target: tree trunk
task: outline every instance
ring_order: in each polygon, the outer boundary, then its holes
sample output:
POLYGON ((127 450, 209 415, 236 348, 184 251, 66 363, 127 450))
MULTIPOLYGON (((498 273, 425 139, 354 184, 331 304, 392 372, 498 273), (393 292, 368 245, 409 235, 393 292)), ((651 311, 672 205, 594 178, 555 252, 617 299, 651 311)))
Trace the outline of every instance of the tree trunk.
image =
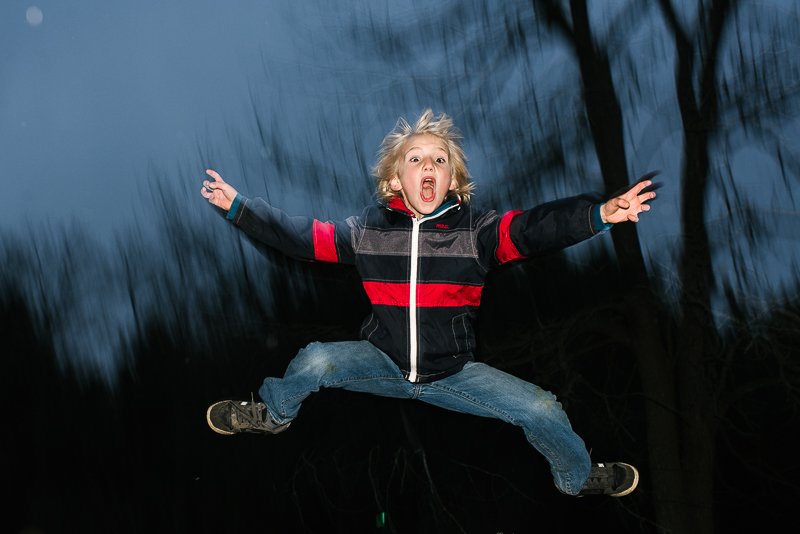
POLYGON ((692 512, 692 522, 695 532, 713 532, 713 469, 715 435, 713 413, 713 401, 707 362, 714 349, 709 344, 714 332, 710 298, 710 290, 712 283, 710 251, 704 221, 705 192, 708 170, 708 133, 694 128, 687 131, 684 154, 682 223, 684 238, 679 274, 682 282, 680 307, 682 312, 677 349, 680 400, 679 405, 682 416, 682 432, 683 468, 687 491, 686 497, 692 512))
MULTIPOLYGON (((623 301, 628 324, 634 325, 632 347, 636 355, 645 402, 649 469, 643 469, 643 482, 652 492, 657 525, 665 532, 703 532, 692 527, 685 497, 684 482, 681 469, 674 364, 674 360, 663 343, 659 322, 659 308, 649 280, 635 225, 619 225, 612 230, 612 237, 621 272, 631 289, 623 301)), ((615 89, 609 60, 606 54, 598 49, 593 41, 585 0, 571 0, 572 30, 570 34, 580 65, 587 114, 607 193, 617 192, 629 186, 621 106, 615 89)))
POLYGON ((696 49, 680 25, 670 2, 661 0, 662 9, 674 34, 676 50, 676 88, 684 133, 681 224, 683 239, 679 262, 681 322, 677 356, 679 405, 682 416, 681 440, 684 476, 693 529, 697 532, 714 532, 713 497, 714 448, 716 435, 713 361, 716 333, 711 305, 711 289, 713 285, 712 263, 707 230, 705 224, 705 210, 710 170, 709 144, 717 127, 718 107, 716 80, 719 47, 732 7, 731 0, 714 0, 699 13, 701 45, 696 49), (696 91, 695 71, 699 80, 696 91))

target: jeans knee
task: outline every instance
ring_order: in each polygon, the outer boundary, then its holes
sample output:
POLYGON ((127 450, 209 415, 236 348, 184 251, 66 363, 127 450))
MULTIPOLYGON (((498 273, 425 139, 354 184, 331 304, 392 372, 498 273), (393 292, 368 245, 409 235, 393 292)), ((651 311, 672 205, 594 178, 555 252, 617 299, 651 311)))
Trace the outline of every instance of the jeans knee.
POLYGON ((523 426, 528 425, 536 426, 545 425, 569 426, 570 424, 565 411, 555 395, 545 390, 537 388, 534 394, 527 397, 526 402, 522 405, 521 416, 523 426))
POLYGON ((320 342, 313 342, 298 352, 291 364, 298 372, 306 374, 320 376, 335 371, 336 367, 335 361, 332 357, 332 351, 328 350, 327 344, 320 342))

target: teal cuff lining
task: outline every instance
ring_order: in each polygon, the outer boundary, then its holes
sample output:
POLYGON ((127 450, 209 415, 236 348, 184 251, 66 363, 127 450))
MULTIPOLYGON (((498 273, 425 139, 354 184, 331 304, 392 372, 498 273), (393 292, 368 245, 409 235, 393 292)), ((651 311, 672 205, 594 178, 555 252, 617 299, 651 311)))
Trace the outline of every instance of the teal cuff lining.
POLYGON ((240 201, 240 196, 238 193, 233 202, 226 215, 226 219, 231 221, 234 219, 239 207, 240 201))
POLYGON ((601 205, 597 204, 592 207, 592 212, 593 226, 597 229, 598 233, 606 231, 613 227, 613 223, 604 223, 600 213, 601 205))

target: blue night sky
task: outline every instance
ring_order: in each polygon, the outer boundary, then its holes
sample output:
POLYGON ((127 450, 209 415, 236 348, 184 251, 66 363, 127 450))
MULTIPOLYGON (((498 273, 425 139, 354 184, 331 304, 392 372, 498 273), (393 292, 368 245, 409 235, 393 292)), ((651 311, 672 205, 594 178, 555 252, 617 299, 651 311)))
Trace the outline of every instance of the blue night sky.
MULTIPOLYGON (((348 120, 353 111, 340 105, 329 120, 313 110, 326 107, 325 97, 361 108, 358 113, 375 124, 358 141, 363 156, 355 170, 366 180, 379 141, 399 115, 412 115, 428 105, 453 115, 457 122, 466 111, 447 107, 436 97, 429 101, 422 94, 406 103, 381 100, 389 86, 407 84, 406 73, 383 66, 383 72, 355 64, 344 50, 335 50, 349 23, 360 24, 384 17, 405 21, 426 17, 444 9, 437 3, 401 2, 389 7, 367 8, 372 2, 316 3, 252 0, 230 2, 185 0, 128 2, 84 0, 75 3, 4 1, 0 21, 0 48, 14 51, 0 58, 0 147, 5 170, 3 180, 15 184, 20 202, 10 202, 0 217, 2 226, 27 229, 43 222, 57 226, 74 219, 102 234, 142 222, 136 215, 148 215, 149 197, 142 190, 153 186, 144 179, 153 168, 176 181, 176 166, 190 159, 194 170, 227 158, 229 166, 236 169, 236 157, 223 149, 232 137, 251 134, 252 98, 271 100, 289 145, 314 147, 310 140, 324 121, 348 120), (211 162, 197 162, 197 148, 216 147, 220 155, 211 162), (341 79, 357 79, 361 93, 349 94, 341 79), (321 17, 321 5, 333 11, 321 17)), ((466 138, 473 174, 482 184, 497 178, 490 160, 499 149, 479 135, 466 138)), ((636 135, 647 152, 637 167, 642 172, 656 168, 678 174, 672 158, 663 159, 663 140, 645 133, 636 135)), ((446 51, 436 45, 409 58, 409 65, 420 62, 433 71, 446 51)), ((549 71, 558 68, 561 51, 552 50, 533 60, 549 71)), ((557 191, 552 195, 597 189, 596 175, 573 190, 557 191)), ((549 73, 535 81, 541 88, 556 85, 549 73)), ((244 186, 248 179, 228 172, 228 180, 244 186)), ((273 188, 291 182, 292 178, 270 178, 273 188)), ((520 90, 507 87, 496 95, 501 102, 505 93, 520 90)), ((608 3, 610 13, 623 2, 608 3)))
POLYGON ((248 82, 259 69, 260 53, 268 46, 277 51, 270 38, 280 43, 268 2, 171 1, 115 2, 92 1, 31 3, 5 0, 0 10, 0 49, 7 51, 0 58, 0 137, 5 185, 15 183, 18 201, 7 203, 0 224, 26 226, 44 220, 58 225, 70 217, 103 229, 129 224, 149 165, 168 167, 195 147, 199 138, 223 124, 247 102, 248 82))
MULTIPOLYGON (((489 198, 498 179, 496 160, 518 150, 512 140, 494 138, 492 124, 466 119, 477 109, 486 114, 535 85, 537 94, 530 96, 543 108, 580 98, 575 63, 553 39, 506 70, 495 71, 489 49, 486 72, 465 71, 449 58, 464 52, 456 45, 480 27, 445 27, 453 42, 443 43, 423 33, 424 22, 456 7, 458 2, 322 2, 255 0, 29 1, 3 0, 0 10, 0 133, 3 190, 7 192, 0 220, 2 231, 22 234, 77 222, 104 239, 130 226, 148 224, 155 187, 179 193, 174 197, 204 213, 208 208, 197 193, 205 166, 217 167, 229 181, 251 196, 266 196, 289 211, 315 212, 328 192, 313 195, 298 176, 278 174, 269 149, 254 141, 253 105, 270 113, 268 126, 279 128, 278 138, 301 155, 336 155, 329 163, 333 174, 348 176, 353 195, 341 195, 320 217, 344 216, 369 200, 369 169, 380 141, 400 115, 413 116, 426 106, 451 114, 465 133, 472 174, 489 198), (389 21, 408 37, 408 61, 402 65, 367 62, 345 45, 354 28, 389 21), (489 103, 472 98, 484 84, 493 84, 489 103), (438 92, 426 92, 428 84, 444 83, 438 92), (402 102, 392 98, 398 89, 409 95, 402 102), (242 164, 242 154, 264 162, 242 164), (526 71, 535 73, 533 80, 523 80, 526 71), (331 150, 333 136, 343 143, 331 150)), ((625 40, 608 40, 623 60, 619 78, 625 79, 624 64, 637 66, 644 89, 639 97, 624 100, 631 176, 659 169, 664 185, 654 208, 638 226, 650 263, 667 273, 672 270, 669 246, 679 235, 680 120, 675 102, 672 55, 659 18, 651 14, 637 30, 625 33, 625 40)), ((756 210, 769 219, 780 219, 769 243, 747 259, 753 279, 748 288, 756 299, 794 277, 798 252, 797 175, 789 186, 766 178, 780 171, 756 146, 741 142, 727 155, 741 196, 756 203, 756 210)), ((586 173, 580 182, 544 186, 539 199, 600 189, 597 163, 582 153, 566 163, 568 174, 586 173)), ((768 4, 774 13, 797 14, 794 0, 744 3, 743 18, 768 4)), ((606 28, 629 1, 606 1, 594 15, 598 28, 606 28)), ((800 131, 796 114, 780 132, 796 158, 800 131)), ((709 217, 719 229, 729 225, 719 196, 710 195, 709 217)), ((784 48, 791 68, 797 69, 797 35, 784 48)), ((492 5, 489 15, 498 20, 514 9, 492 5)), ((731 266, 723 249, 718 263, 723 271, 731 266)))

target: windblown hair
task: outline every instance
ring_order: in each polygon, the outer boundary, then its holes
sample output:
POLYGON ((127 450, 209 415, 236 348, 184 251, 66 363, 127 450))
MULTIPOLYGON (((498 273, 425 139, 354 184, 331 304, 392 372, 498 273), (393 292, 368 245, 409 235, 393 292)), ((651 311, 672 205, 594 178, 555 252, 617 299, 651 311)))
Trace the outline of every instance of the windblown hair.
POLYGON ((379 200, 388 201, 400 194, 390 188, 390 181, 398 175, 402 155, 401 150, 408 139, 415 135, 424 134, 433 135, 443 140, 447 149, 451 177, 455 178, 457 186, 453 193, 458 196, 463 203, 468 203, 474 188, 466 163, 466 156, 460 144, 462 137, 461 132, 454 127, 452 119, 443 113, 436 117, 431 109, 425 109, 413 127, 402 117, 398 120, 393 130, 386 135, 379 149, 377 162, 372 171, 376 179, 377 193, 379 200))

